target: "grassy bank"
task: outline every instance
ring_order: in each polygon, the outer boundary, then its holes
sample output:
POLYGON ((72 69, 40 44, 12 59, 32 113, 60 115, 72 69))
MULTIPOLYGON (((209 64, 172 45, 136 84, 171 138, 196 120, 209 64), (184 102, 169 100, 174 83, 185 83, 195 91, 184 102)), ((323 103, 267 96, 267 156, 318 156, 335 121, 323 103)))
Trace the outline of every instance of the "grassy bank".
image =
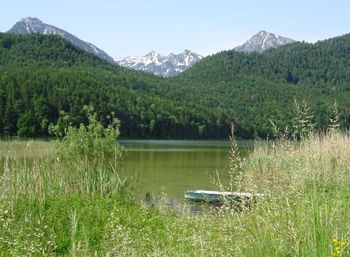
POLYGON ((93 162, 80 156, 74 159, 64 158, 52 150, 51 143, 32 143, 0 142, 0 221, 0 256, 350 256, 350 138, 348 134, 333 133, 325 136, 315 136, 298 144, 284 140, 273 142, 256 142, 253 152, 247 160, 239 160, 233 151, 231 158, 231 171, 234 185, 245 191, 265 193, 265 198, 258 201, 250 208, 236 211, 229 206, 223 206, 215 211, 210 210, 199 217, 192 217, 185 209, 182 215, 176 215, 166 208, 148 209, 130 200, 125 181, 117 175, 118 160, 93 162), (43 154, 41 146, 48 150, 43 154))

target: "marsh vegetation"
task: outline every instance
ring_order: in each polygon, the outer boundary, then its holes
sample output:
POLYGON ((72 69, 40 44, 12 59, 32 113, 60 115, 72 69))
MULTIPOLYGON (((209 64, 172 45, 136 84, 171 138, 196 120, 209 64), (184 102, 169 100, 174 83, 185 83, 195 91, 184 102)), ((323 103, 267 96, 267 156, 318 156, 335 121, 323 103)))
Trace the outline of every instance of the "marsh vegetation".
POLYGON ((165 205, 150 209, 131 199, 128 189, 128 180, 119 176, 118 171, 122 149, 113 141, 118 135, 118 121, 112 119, 108 128, 101 127, 94 114, 89 113, 89 124, 67 130, 64 138, 55 145, 51 143, 30 141, 24 142, 1 142, 0 191, 0 256, 333 256, 349 256, 350 228, 350 135, 334 126, 325 134, 301 134, 298 142, 281 136, 279 140, 255 142, 254 149, 247 159, 241 158, 237 144, 232 140, 228 172, 232 180, 225 187, 218 183, 219 188, 229 190, 233 187, 246 192, 262 192, 266 196, 248 208, 237 209, 225 204, 194 217, 184 206, 182 213, 175 213, 165 205))

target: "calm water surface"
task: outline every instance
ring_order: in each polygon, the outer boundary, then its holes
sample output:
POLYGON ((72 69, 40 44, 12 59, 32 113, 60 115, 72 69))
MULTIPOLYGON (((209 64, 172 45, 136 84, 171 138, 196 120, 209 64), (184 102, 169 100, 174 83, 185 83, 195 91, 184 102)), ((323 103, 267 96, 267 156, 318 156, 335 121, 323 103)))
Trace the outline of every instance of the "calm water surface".
MULTIPOLYGON (((228 141, 195 141, 163 140, 120 140, 120 143, 126 148, 127 152, 124 158, 122 169, 122 175, 132 178, 135 197, 139 199, 144 199, 147 193, 153 197, 158 198, 163 191, 169 198, 182 199, 186 190, 195 189, 216 189, 213 179, 219 174, 221 180, 224 182, 228 180, 228 154, 230 145, 228 141)), ((241 154, 246 155, 251 147, 250 141, 240 141, 239 143, 241 154)))

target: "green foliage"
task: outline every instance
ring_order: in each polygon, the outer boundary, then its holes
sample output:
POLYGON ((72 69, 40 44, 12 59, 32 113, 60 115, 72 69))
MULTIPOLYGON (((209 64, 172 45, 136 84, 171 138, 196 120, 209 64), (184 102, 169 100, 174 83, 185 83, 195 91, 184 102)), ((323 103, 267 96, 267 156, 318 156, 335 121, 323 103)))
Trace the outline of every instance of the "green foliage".
MULTIPOLYGON (((195 86, 196 92, 189 89, 186 94, 186 100, 193 99, 195 94, 199 93, 202 103, 213 108, 224 110, 226 116, 229 111, 236 114, 240 120, 243 131, 237 135, 251 138, 255 135, 265 137, 272 132, 269 128, 269 118, 279 127, 292 126, 291 117, 292 119, 293 99, 300 101, 305 98, 313 111, 315 129, 319 131, 326 131, 334 99, 344 109, 341 119, 346 121, 340 125, 349 125, 349 107, 348 100, 350 96, 349 83, 349 56, 350 34, 311 44, 304 43, 296 43, 259 53, 242 53, 234 51, 224 51, 206 58, 179 76, 172 79, 175 83, 184 84, 187 89, 195 86), (220 100, 212 105, 213 99, 220 100)), ((165 89, 172 91, 170 87, 165 89)))
POLYGON ((350 40, 350 34, 333 38, 312 44, 303 42, 298 42, 274 49, 267 50, 262 53, 244 53, 233 50, 220 52, 205 59, 197 65, 193 66, 189 71, 179 76, 186 80, 193 79, 199 80, 204 83, 209 82, 232 81, 237 78, 242 77, 259 77, 289 84, 305 84, 322 86, 326 85, 331 86, 349 82, 348 69, 350 62, 348 58, 350 48, 349 44, 350 40))
POLYGON ((24 112, 19 118, 17 122, 17 127, 19 128, 17 132, 18 136, 21 137, 31 137, 35 136, 35 130, 36 132, 34 116, 32 111, 28 110, 29 111, 24 112))
POLYGON ((301 102, 303 98, 310 104, 316 131, 326 131, 335 99, 341 107, 340 124, 344 128, 350 124, 349 87, 350 34, 314 44, 296 43, 260 53, 245 54, 232 51, 226 51, 207 57, 179 76, 174 78, 164 79, 145 73, 133 71, 110 64, 75 47, 61 38, 56 36, 0 34, 0 136, 48 137, 48 125, 60 123, 60 111, 65 111, 70 118, 71 125, 77 127, 88 122, 81 109, 85 104, 94 106, 98 117, 104 125, 109 124, 105 117, 112 111, 121 122, 120 130, 122 137, 137 138, 228 138, 230 131, 230 122, 234 113, 236 122, 236 135, 240 138, 266 138, 273 134, 269 121, 271 118, 278 127, 292 127, 293 98, 301 102))
MULTIPOLYGON (((279 142, 271 147, 270 142, 259 141, 243 166, 237 166, 239 162, 237 145, 232 141, 233 171, 241 170, 242 190, 253 192, 263 192, 266 197, 258 199, 250 208, 239 211, 228 206, 218 206, 195 217, 185 211, 176 215, 170 211, 161 211, 133 203, 125 195, 97 194, 92 190, 85 189, 95 187, 99 180, 89 180, 84 177, 86 172, 85 167, 75 167, 71 169, 54 155, 32 155, 31 142, 23 143, 7 142, 0 145, 11 145, 17 151, 0 160, 0 256, 178 256, 331 256, 346 256, 350 255, 349 244, 350 211, 349 188, 350 137, 348 133, 329 133, 322 136, 313 136, 299 144, 279 142), (22 160, 23 152, 28 155, 22 160)), ((37 144, 37 149, 42 149, 45 144, 37 144)))
MULTIPOLYGON (((0 122, 0 136, 15 136, 28 137, 37 136, 44 137, 48 136, 48 124, 53 123, 60 123, 60 112, 64 111, 69 115, 71 124, 77 126, 87 121, 81 109, 85 105, 91 105, 95 107, 98 117, 105 117, 113 111, 121 122, 120 132, 124 137, 179 138, 218 137, 223 135, 215 135, 215 129, 221 126, 212 126, 216 116, 209 110, 196 103, 184 103, 177 100, 172 100, 157 93, 156 88, 161 87, 165 80, 155 76, 122 68, 105 62, 75 47, 61 38, 54 36, 31 35, 25 36, 6 34, 0 34, 0 40, 9 40, 14 43, 10 49, 0 48, 0 122)), ((106 124, 107 120, 102 121, 106 124)))
POLYGON ((63 138, 64 137, 69 126, 70 124, 71 126, 70 119, 70 115, 63 111, 60 111, 59 116, 59 117, 56 124, 50 123, 48 127, 48 130, 49 134, 54 135, 59 138, 63 138))
MULTIPOLYGON (((68 162, 72 161, 78 163, 82 162, 89 166, 97 166, 101 164, 110 162, 121 157, 121 148, 116 141, 120 134, 119 129, 120 122, 114 115, 107 117, 110 119, 110 123, 106 128, 97 120, 97 116, 92 107, 84 106, 83 110, 86 112, 88 123, 87 125, 82 123, 78 128, 71 126, 65 128, 64 136, 58 146, 57 153, 58 156, 68 162)), ((59 124, 52 127, 52 130, 56 131, 60 134, 61 129, 59 124)), ((65 116, 63 119, 67 119, 65 116)))
POLYGON ((0 66, 27 66, 57 67, 68 66, 83 64, 94 65, 98 64, 101 65, 106 65, 106 62, 93 55, 89 54, 65 40, 61 37, 52 35, 43 36, 39 34, 23 35, 17 35, 6 33, 0 33, 0 66))
POLYGON ((98 120, 96 114, 91 106, 84 106, 83 110, 86 114, 87 120, 87 125, 81 123, 78 128, 71 125, 62 128, 62 124, 68 123, 69 117, 62 112, 62 123, 50 126, 51 131, 55 133, 59 136, 63 135, 56 145, 56 149, 55 153, 61 165, 67 168, 67 170, 73 170, 72 174, 76 174, 78 179, 88 180, 87 191, 97 192, 102 195, 107 194, 115 194, 124 193, 127 185, 127 179, 119 176, 118 171, 123 151, 122 147, 116 142, 119 135, 119 120, 115 117, 113 113, 107 117, 109 120, 109 124, 105 126, 98 120), (61 132, 63 130, 63 134, 61 132))

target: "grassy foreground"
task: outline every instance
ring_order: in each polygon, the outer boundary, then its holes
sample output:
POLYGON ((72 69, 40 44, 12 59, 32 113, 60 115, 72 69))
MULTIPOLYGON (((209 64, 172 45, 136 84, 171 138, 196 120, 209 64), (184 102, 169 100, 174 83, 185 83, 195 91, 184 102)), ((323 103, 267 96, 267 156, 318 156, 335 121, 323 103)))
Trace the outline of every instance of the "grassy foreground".
POLYGON ((210 211, 199 217, 192 217, 185 211, 181 216, 165 209, 148 209, 131 201, 128 195, 124 180, 117 175, 118 160, 95 162, 81 157, 73 159, 57 156, 50 143, 34 142, 0 142, 0 256, 350 256, 350 135, 335 133, 322 136, 315 136, 298 144, 289 141, 269 142, 257 142, 254 151, 247 160, 241 160, 232 151, 231 164, 232 182, 242 190, 265 193, 266 197, 258 201, 249 209, 236 211, 228 206, 223 206, 214 212, 210 211))

